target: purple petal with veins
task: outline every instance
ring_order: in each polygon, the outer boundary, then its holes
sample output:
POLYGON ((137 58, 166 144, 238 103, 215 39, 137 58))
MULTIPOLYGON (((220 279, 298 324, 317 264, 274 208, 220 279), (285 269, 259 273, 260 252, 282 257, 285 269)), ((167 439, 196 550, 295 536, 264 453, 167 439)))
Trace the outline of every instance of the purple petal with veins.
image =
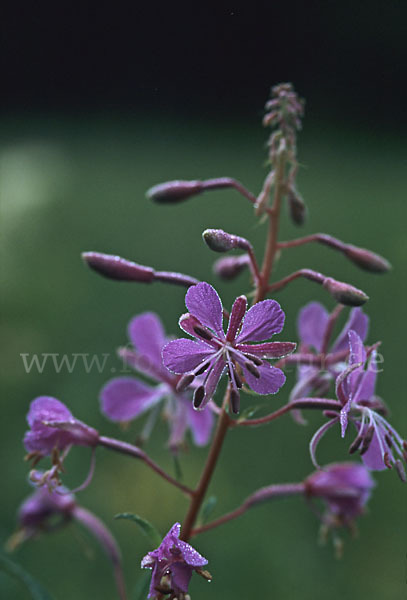
POLYGON ((165 391, 159 387, 152 387, 132 377, 119 377, 110 381, 102 388, 100 397, 102 413, 113 421, 122 422, 129 421, 137 417, 160 401, 165 391))
POLYGON ((170 342, 166 345, 164 347, 162 351, 163 362, 167 369, 178 374, 186 373, 193 370, 206 359, 210 357, 214 351, 207 345, 201 342, 181 338, 170 342))
POLYGON ((369 317, 363 313, 362 309, 358 307, 354 307, 350 312, 348 319, 332 348, 331 352, 338 352, 348 348, 348 334, 350 330, 355 331, 363 342, 366 339, 369 326, 369 317))
POLYGON ((162 368, 162 362, 161 351, 163 346, 167 341, 165 335, 160 319, 153 313, 149 312, 140 315, 132 319, 129 324, 128 331, 129 338, 139 354, 146 357, 152 362, 155 367, 162 368))
POLYGON ((256 304, 249 309, 244 319, 242 328, 240 333, 236 340, 238 344, 248 341, 254 342, 267 340, 277 333, 281 332, 284 325, 285 316, 279 304, 274 300, 264 300, 256 304))
POLYGON ((205 282, 202 282, 189 288, 185 298, 185 303, 190 313, 200 321, 202 325, 207 326, 220 336, 224 338, 223 327, 223 311, 221 301, 216 291, 212 286, 205 282))
POLYGON ((301 342, 306 345, 314 347, 317 352, 321 351, 325 333, 329 318, 329 312, 318 302, 311 302, 302 309, 299 314, 297 326, 301 342))

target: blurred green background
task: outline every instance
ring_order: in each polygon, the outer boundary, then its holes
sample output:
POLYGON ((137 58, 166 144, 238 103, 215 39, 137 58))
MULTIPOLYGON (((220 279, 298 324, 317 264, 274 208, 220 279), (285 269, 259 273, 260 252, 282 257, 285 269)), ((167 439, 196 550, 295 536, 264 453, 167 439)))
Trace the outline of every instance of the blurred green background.
MULTIPOLYGON (((84 267, 79 254, 86 249, 114 253, 163 270, 179 270, 215 284, 226 306, 239 294, 250 291, 246 273, 230 285, 217 281, 210 268, 215 257, 201 241, 201 232, 208 227, 217 227, 248 237, 261 254, 267 228, 256 221, 249 203, 232 191, 210 193, 176 206, 157 206, 145 200, 145 189, 167 179, 233 176, 257 193, 265 175, 265 135, 257 117, 197 120, 172 116, 166 119, 147 113, 134 115, 95 114, 79 117, 11 117, 3 120, 0 153, 1 246, 4 283, 2 287, 2 352, 3 382, 1 432, 2 447, 1 544, 14 531, 16 508, 30 491, 22 443, 28 404, 38 394, 52 395, 64 401, 79 418, 105 432, 132 441, 143 424, 136 421, 125 434, 99 415, 98 391, 120 364, 113 351, 127 341, 125 330, 130 317, 148 309, 160 313, 168 332, 177 334, 177 319, 184 310, 184 289, 156 284, 149 286, 118 283, 102 279, 84 267), (42 374, 24 371, 20 353, 76 353, 111 353, 105 371, 86 374, 81 366, 58 374, 48 365, 42 374)), ((307 120, 299 141, 299 187, 309 207, 309 221, 298 231, 283 214, 281 239, 322 231, 383 254, 395 267, 387 276, 368 275, 331 250, 313 246, 289 250, 281 258, 275 275, 281 277, 300 267, 311 267, 362 288, 371 296, 365 310, 372 319, 368 341, 381 340, 385 359, 377 390, 391 407, 391 420, 405 435, 407 410, 404 389, 405 278, 403 266, 407 257, 406 216, 405 138, 396 132, 370 130, 316 118, 307 120)), ((360 537, 352 540, 345 534, 345 558, 336 561, 331 545, 317 545, 319 523, 304 502, 294 498, 259 507, 239 520, 196 538, 195 546, 209 561, 213 584, 194 576, 191 591, 194 599, 269 598, 361 598, 398 600, 405 585, 405 490, 394 472, 380 472, 367 515, 359 520, 360 537)), ((128 588, 131 592, 140 577, 139 560, 151 548, 133 523, 113 521, 114 513, 133 511, 154 522, 164 534, 175 520, 183 520, 187 501, 139 463, 99 450, 93 485, 78 495, 78 501, 101 517, 114 533, 122 547, 128 588)), ((322 418, 310 414, 308 427, 297 426, 288 416, 264 428, 231 432, 210 490, 218 499, 215 516, 234 508, 254 489, 269 483, 298 481, 312 471, 307 442, 322 418)), ((27 543, 13 556, 59 599, 115 598, 113 579, 105 555, 80 528, 75 525, 27 543)), ((280 339, 296 340, 296 317, 301 305, 316 298, 332 309, 333 300, 310 281, 297 281, 276 296, 286 312, 286 326, 280 339)), ((89 450, 74 448, 67 462, 66 485, 77 486, 88 470, 89 450)), ((347 460, 348 441, 342 442, 335 428, 320 446, 320 461, 347 460)), ((165 447, 167 427, 161 422, 146 449, 170 472, 174 467, 165 447)), ((205 457, 205 450, 192 447, 181 458, 186 483, 196 482, 205 457)), ((0 573, 0 597, 21 600, 29 597, 25 590, 0 573)), ((263 400, 274 409, 285 402, 295 377, 291 374, 280 395, 263 400)), ((246 396, 242 406, 254 401, 246 396)))

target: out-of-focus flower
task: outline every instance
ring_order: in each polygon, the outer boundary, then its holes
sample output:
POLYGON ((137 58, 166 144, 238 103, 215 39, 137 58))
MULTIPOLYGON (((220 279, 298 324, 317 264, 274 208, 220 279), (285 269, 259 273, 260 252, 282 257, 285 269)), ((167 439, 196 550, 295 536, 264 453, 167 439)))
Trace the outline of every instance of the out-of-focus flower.
POLYGON ((180 378, 168 372, 162 362, 162 349, 169 340, 165 335, 162 324, 158 316, 153 313, 145 313, 132 319, 127 329, 133 348, 120 348, 119 354, 123 361, 137 371, 154 380, 159 385, 151 386, 133 377, 125 376, 114 378, 104 386, 101 392, 101 410, 111 420, 117 422, 127 422, 136 418, 147 411, 151 411, 150 417, 147 421, 142 437, 147 438, 158 414, 157 408, 164 400, 164 413, 169 423, 170 431, 169 447, 176 449, 183 442, 186 430, 190 428, 195 444, 204 445, 209 441, 213 423, 213 412, 209 410, 201 413, 194 411, 188 392, 176 390, 180 378))
POLYGON ((391 469, 394 465, 401 480, 405 481, 406 477, 402 460, 407 460, 407 444, 384 417, 385 407, 382 401, 375 394, 375 386, 377 375, 376 352, 373 348, 368 359, 366 350, 360 337, 354 330, 350 330, 348 334, 349 346, 349 354, 348 367, 336 378, 336 394, 342 406, 339 416, 331 415, 331 420, 324 424, 314 435, 310 445, 312 461, 317 465, 315 455, 316 448, 321 438, 335 423, 339 422, 341 426, 341 436, 345 436, 349 420, 354 424, 358 432, 349 449, 351 454, 359 450, 361 456, 366 467, 373 470, 391 469))
POLYGON ((370 496, 371 490, 376 485, 365 465, 349 462, 326 465, 322 470, 316 471, 305 480, 307 498, 320 498, 326 503, 328 520, 335 522, 339 525, 347 525, 356 517, 364 512, 364 508, 370 496))
POLYGON ((246 313, 247 299, 243 296, 238 297, 233 304, 226 335, 223 329, 223 310, 221 301, 215 289, 207 283, 203 282, 188 289, 185 300, 189 312, 181 316, 179 323, 181 328, 187 333, 195 337, 195 341, 188 339, 180 339, 169 342, 163 349, 163 363, 171 372, 184 375, 178 385, 188 387, 193 382, 196 376, 206 373, 203 383, 194 390, 194 406, 201 409, 212 399, 223 371, 227 371, 231 385, 231 408, 236 414, 239 410, 239 390, 242 386, 242 376, 246 385, 259 394, 275 394, 285 382, 285 374, 279 369, 273 367, 263 359, 283 357, 295 350, 295 344, 290 342, 268 342, 259 344, 249 343, 266 340, 283 329, 285 316, 279 304, 273 300, 265 300, 254 305, 246 313))
MULTIPOLYGON (((176 598, 179 600, 185 600, 189 584, 193 571, 200 570, 209 562, 202 556, 189 544, 179 539, 180 531, 181 527, 179 523, 175 523, 163 539, 159 547, 145 555, 141 562, 141 567, 144 568, 152 569, 152 576, 148 598, 160 597, 164 594, 171 594, 171 598, 176 598)), ((206 571, 201 573, 205 577, 210 580, 210 575, 206 571)))
POLYGON ((326 367, 323 371, 318 367, 314 365, 300 364, 297 373, 297 382, 290 395, 291 400, 310 395, 311 393, 322 394, 327 392, 330 383, 344 368, 344 359, 339 355, 348 348, 348 332, 352 329, 357 332, 364 342, 368 332, 369 319, 360 308, 353 308, 350 312, 348 320, 334 342, 330 343, 331 326, 331 316, 320 302, 311 302, 301 309, 298 317, 297 328, 300 341, 299 353, 308 354, 328 354, 332 357, 338 356, 339 360, 335 362, 325 361, 326 367))
POLYGON ((61 451, 73 445, 96 446, 98 442, 99 436, 98 432, 84 423, 75 418, 66 406, 61 402, 53 397, 41 396, 32 401, 27 417, 27 419, 30 429, 24 436, 24 444, 28 452, 43 456, 50 455, 55 450, 61 451))

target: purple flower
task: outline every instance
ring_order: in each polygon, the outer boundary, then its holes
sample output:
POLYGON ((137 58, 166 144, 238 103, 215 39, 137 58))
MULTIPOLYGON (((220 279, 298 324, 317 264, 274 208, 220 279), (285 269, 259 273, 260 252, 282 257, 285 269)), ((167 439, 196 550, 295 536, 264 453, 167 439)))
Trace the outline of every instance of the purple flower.
POLYGON ((175 523, 163 539, 159 547, 145 555, 141 562, 141 567, 152 569, 152 576, 148 598, 161 597, 161 594, 172 594, 172 598, 177 598, 180 600, 185 600, 185 596, 188 591, 188 587, 193 571, 200 569, 209 562, 202 556, 189 544, 179 539, 180 531, 181 527, 179 523, 175 523))
POLYGON ((99 436, 98 432, 75 418, 66 406, 61 402, 53 397, 41 396, 32 401, 27 417, 27 419, 30 429, 24 436, 24 444, 28 452, 43 456, 50 455, 55 450, 61 451, 66 449, 73 445, 96 446, 98 442, 99 436))
MULTIPOLYGON (((331 316, 320 302, 311 302, 302 308, 299 314, 297 325, 300 342, 299 352, 303 353, 330 354, 333 358, 348 349, 348 333, 352 328, 364 341, 368 333, 369 319, 360 308, 353 308, 350 312, 348 320, 334 342, 329 344, 332 331, 332 318, 336 317, 334 312, 331 316)), ((343 358, 333 362, 327 360, 326 369, 322 373, 320 368, 312 365, 300 365, 297 374, 297 382, 290 395, 290 401, 301 397, 308 396, 313 392, 317 394, 323 394, 328 391, 330 382, 343 370, 343 358)))
POLYGON ((366 467, 373 470, 381 470, 395 466, 397 473, 404 482, 406 478, 402 461, 407 461, 407 444, 384 417, 385 407, 382 401, 375 394, 375 387, 377 375, 376 360, 376 349, 371 350, 369 359, 360 336, 352 329, 348 333, 349 353, 348 367, 336 378, 336 394, 343 407, 339 415, 323 425, 314 435, 310 445, 312 459, 316 465, 315 452, 317 445, 322 437, 335 423, 340 422, 342 438, 345 434, 350 420, 359 432, 348 450, 352 454, 358 450, 366 467))
POLYGON ((73 495, 69 493, 67 489, 62 486, 59 486, 51 491, 47 486, 40 487, 23 502, 18 511, 18 521, 21 527, 25 529, 28 535, 32 535, 38 531, 46 529, 54 518, 59 516, 64 520, 69 519, 75 506, 75 499, 73 495))
POLYGON ((158 413, 158 405, 165 399, 164 413, 169 423, 170 431, 169 447, 176 449, 182 442, 187 428, 191 430, 195 444, 204 445, 209 441, 213 423, 213 412, 208 410, 201 414, 194 411, 187 393, 176 390, 180 377, 169 373, 162 363, 162 349, 169 340, 165 335, 160 318, 153 313, 145 313, 132 319, 128 328, 128 334, 134 348, 121 348, 118 353, 124 361, 133 368, 159 384, 154 386, 149 385, 133 377, 120 377, 113 379, 105 385, 101 392, 101 410, 111 420, 117 422, 125 422, 136 418, 148 410, 152 411, 142 435, 147 439, 158 413))
POLYGON ((364 512, 364 508, 370 496, 371 491, 375 484, 368 470, 362 464, 350 463, 338 463, 325 466, 323 470, 319 470, 315 472, 305 480, 306 494, 308 498, 320 498, 326 503, 328 511, 323 520, 336 525, 348 525, 358 516, 364 512))
POLYGON ((285 376, 281 370, 273 367, 263 359, 272 358, 279 358, 292 352, 296 344, 288 342, 270 342, 255 344, 248 342, 260 342, 268 339, 283 328, 285 316, 279 304, 273 300, 265 300, 254 305, 246 313, 247 299, 243 296, 238 297, 234 302, 230 316, 226 336, 223 329, 223 310, 221 301, 215 289, 207 283, 203 282, 189 288, 185 300, 189 312, 181 316, 179 323, 181 328, 187 333, 195 337, 195 341, 188 339, 179 339, 168 343, 163 350, 163 363, 171 372, 183 375, 177 387, 187 387, 200 375, 206 373, 203 383, 196 387, 194 395, 194 408, 203 408, 212 398, 215 392, 220 378, 226 369, 231 385, 231 404, 233 412, 239 412, 239 389, 243 386, 241 376, 249 387, 259 394, 275 394, 285 382, 285 376))

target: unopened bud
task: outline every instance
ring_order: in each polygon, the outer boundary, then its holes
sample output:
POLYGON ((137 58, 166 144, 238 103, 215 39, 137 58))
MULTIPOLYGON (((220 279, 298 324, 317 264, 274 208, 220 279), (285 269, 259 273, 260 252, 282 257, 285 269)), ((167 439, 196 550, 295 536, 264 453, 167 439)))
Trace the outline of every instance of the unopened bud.
POLYGON ((294 189, 290 188, 287 196, 287 200, 290 217, 294 224, 298 226, 302 226, 306 220, 307 214, 307 208, 301 196, 294 189))
POLYGON ((202 235, 203 239, 210 249, 216 252, 226 252, 233 249, 239 248, 245 250, 251 249, 250 243, 245 239, 235 235, 226 232, 220 229, 206 229, 202 235))
POLYGON ((151 199, 159 203, 175 203, 184 201, 193 196, 200 194, 203 190, 203 185, 201 181, 191 181, 175 180, 159 184, 149 189, 146 193, 147 198, 151 199))
POLYGON ((244 254, 240 256, 232 256, 224 257, 216 261, 213 266, 213 269, 216 275, 225 280, 232 280, 240 274, 248 265, 250 260, 247 254, 244 254))
POLYGON ((366 249, 357 247, 352 245, 347 245, 343 253, 353 262, 363 269, 375 273, 387 273, 391 268, 390 263, 383 257, 366 249))
POLYGON ((149 267, 137 264, 131 261, 122 258, 118 256, 94 252, 84 252, 81 257, 89 267, 103 276, 112 279, 122 281, 132 281, 148 283, 154 280, 155 273, 153 269, 149 267))
POLYGON ((238 414, 240 409, 240 395, 238 391, 234 389, 232 389, 230 393, 230 405, 231 409, 234 414, 238 414))
POLYGON ((362 306, 369 298, 364 292, 351 285, 328 277, 323 281, 323 286, 334 298, 339 303, 350 306, 362 306))

